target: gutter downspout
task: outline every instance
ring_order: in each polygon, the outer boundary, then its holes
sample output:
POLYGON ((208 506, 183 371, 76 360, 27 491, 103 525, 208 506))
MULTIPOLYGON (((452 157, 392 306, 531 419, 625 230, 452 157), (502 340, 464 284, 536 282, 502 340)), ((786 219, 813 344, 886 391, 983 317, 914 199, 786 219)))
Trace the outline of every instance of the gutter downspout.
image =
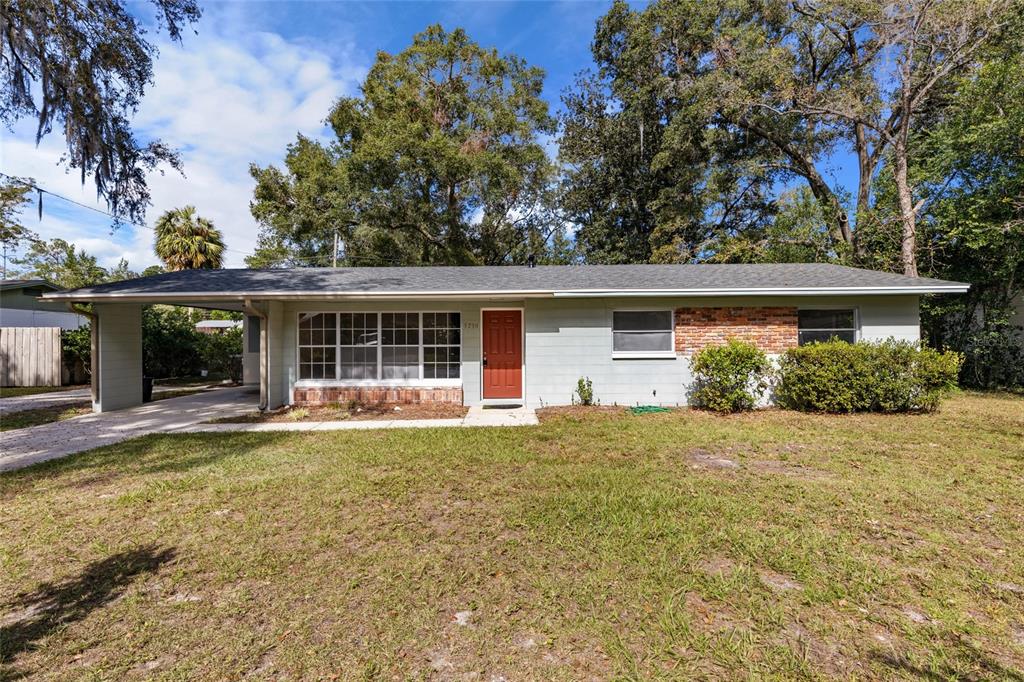
POLYGON ((262 412, 267 410, 269 392, 269 363, 268 340, 268 315, 252 305, 251 299, 245 298, 242 306, 244 314, 260 319, 260 395, 258 409, 262 412))
POLYGON ((82 307, 79 303, 68 302, 67 306, 70 312, 87 317, 90 322, 90 381, 91 399, 94 405, 99 403, 99 321, 97 313, 82 307))

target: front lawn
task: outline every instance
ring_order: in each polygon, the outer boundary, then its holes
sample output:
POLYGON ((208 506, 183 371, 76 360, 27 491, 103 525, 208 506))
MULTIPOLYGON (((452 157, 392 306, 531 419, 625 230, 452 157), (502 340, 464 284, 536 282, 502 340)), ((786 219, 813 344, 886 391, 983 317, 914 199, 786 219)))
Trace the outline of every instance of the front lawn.
POLYGON ((775 411, 728 417, 685 411, 645 415, 580 410, 549 416, 540 427, 150 436, 0 477, 0 677, 38 674, 55 678, 260 679, 396 679, 789 678, 1024 679, 1024 398, 965 394, 931 415, 834 417, 775 411))

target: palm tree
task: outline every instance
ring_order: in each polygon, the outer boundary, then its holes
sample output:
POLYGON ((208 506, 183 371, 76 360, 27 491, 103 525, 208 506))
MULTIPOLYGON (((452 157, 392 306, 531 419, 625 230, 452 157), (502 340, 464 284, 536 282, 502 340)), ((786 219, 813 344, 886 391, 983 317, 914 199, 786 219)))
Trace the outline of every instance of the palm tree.
POLYGON ((211 221, 197 215, 195 207, 190 205, 185 207, 166 211, 155 223, 156 240, 155 251, 168 270, 175 271, 189 269, 216 269, 223 267, 223 253, 225 248, 221 232, 215 228, 211 221))

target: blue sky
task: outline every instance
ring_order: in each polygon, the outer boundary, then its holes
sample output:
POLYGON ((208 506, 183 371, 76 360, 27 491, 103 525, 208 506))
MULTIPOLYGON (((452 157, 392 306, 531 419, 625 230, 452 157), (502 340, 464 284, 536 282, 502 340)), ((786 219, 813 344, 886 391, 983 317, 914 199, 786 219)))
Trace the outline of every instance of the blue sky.
MULTIPOLYGON (((226 234, 229 266, 239 266, 256 243, 257 226, 249 213, 252 185, 247 165, 278 163, 298 131, 311 136, 324 136, 323 119, 336 97, 354 94, 378 51, 398 52, 409 44, 413 35, 432 23, 464 27, 477 42, 519 55, 547 71, 545 95, 555 109, 560 91, 571 83, 575 72, 591 64, 589 46, 595 22, 607 9, 610 2, 205 2, 196 33, 186 33, 181 46, 153 36, 161 51, 155 65, 155 79, 133 124, 142 138, 158 137, 182 151, 185 177, 170 169, 149 176, 154 203, 147 216, 149 224, 165 209, 192 203, 226 234)), ((125 257, 136 271, 156 262, 150 230, 127 225, 112 233, 108 217, 45 195, 43 220, 37 221, 34 209, 24 212, 27 225, 45 238, 62 237, 97 255, 107 267, 125 257)), ((37 149, 30 121, 22 121, 12 133, 4 130, 0 139, 0 169, 9 174, 34 177, 41 187, 100 209, 90 181, 83 188, 76 173, 67 173, 57 164, 64 149, 60 134, 50 134, 37 149)), ((141 18, 151 19, 148 3, 131 4, 141 18)))
MULTIPOLYGON (((227 264, 237 267, 256 244, 257 227, 248 210, 253 184, 248 173, 249 163, 278 163, 298 131, 315 138, 326 134, 322 121, 336 97, 355 94, 377 51, 398 52, 409 44, 413 34, 436 22, 448 29, 463 26, 478 43, 516 54, 547 71, 545 93, 553 112, 560 108, 559 94, 573 82, 574 74, 592 65, 589 48, 596 20, 607 11, 610 1, 516 2, 201 2, 205 13, 195 33, 187 32, 181 45, 153 36, 161 51, 155 65, 155 79, 133 124, 142 139, 157 137, 182 151, 185 177, 170 169, 149 176, 154 202, 146 217, 149 224, 166 209, 193 203, 224 232, 229 250, 227 264)), ((34 211, 26 211, 27 225, 46 238, 63 237, 98 256, 107 267, 125 257, 136 271, 154 263, 151 230, 127 225, 112 233, 109 218, 51 197, 44 197, 44 218, 37 222, 34 211)), ((24 121, 12 132, 0 132, 0 169, 9 174, 33 177, 45 189, 100 208, 90 182, 83 187, 75 173, 68 174, 57 164, 64 148, 60 134, 50 134, 37 149, 31 122, 24 121)), ((145 18, 151 18, 148 2, 129 5, 145 18)))

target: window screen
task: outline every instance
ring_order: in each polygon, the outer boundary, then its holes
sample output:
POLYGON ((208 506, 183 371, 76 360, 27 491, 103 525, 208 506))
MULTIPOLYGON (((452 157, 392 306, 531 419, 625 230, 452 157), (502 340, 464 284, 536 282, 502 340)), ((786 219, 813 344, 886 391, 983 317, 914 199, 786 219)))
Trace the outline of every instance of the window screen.
POLYGON ((637 353, 670 352, 674 350, 674 338, 672 313, 669 309, 658 311, 614 311, 613 316, 613 351, 619 353, 637 353))
POLYGON ((299 379, 336 379, 337 339, 337 314, 330 313, 302 314, 299 320, 299 379))
POLYGON ((381 313, 382 379, 419 379, 419 313, 381 313))
POLYGON ((815 342, 823 342, 835 339, 852 343, 856 342, 856 317, 853 309, 809 309, 798 311, 799 327, 799 345, 804 345, 815 342))
POLYGON ((339 366, 341 379, 377 379, 378 313, 343 313, 338 316, 340 320, 339 333, 340 337, 339 344, 339 366))
POLYGON ((460 354, 461 334, 461 321, 459 313, 423 313, 423 349, 424 377, 429 379, 448 378, 459 378, 461 362, 460 354))

